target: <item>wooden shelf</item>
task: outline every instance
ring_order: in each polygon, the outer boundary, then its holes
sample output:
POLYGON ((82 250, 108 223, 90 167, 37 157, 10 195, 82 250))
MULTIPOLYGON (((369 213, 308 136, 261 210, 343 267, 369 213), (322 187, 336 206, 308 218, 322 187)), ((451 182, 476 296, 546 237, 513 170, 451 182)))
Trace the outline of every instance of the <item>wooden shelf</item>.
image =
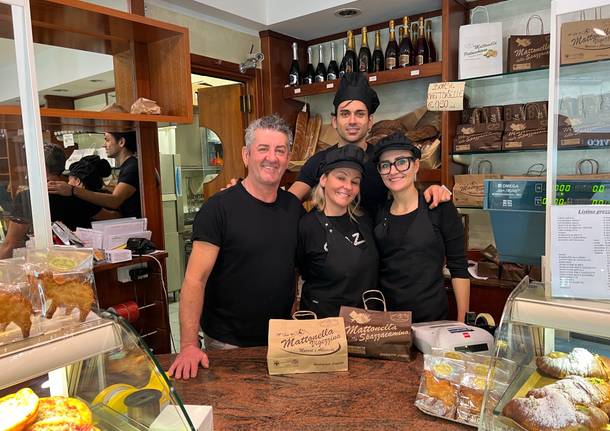
MULTIPOLYGON (((442 71, 442 63, 441 61, 417 66, 413 66, 374 73, 368 75, 369 85, 373 86, 409 80, 433 77, 441 77, 442 71)), ((336 92, 339 80, 328 81, 293 87, 284 87, 282 96, 286 99, 290 99, 327 93, 336 92)))
MULTIPOLYGON (((105 125, 110 125, 116 128, 123 129, 133 129, 133 122, 164 122, 185 123, 190 122, 188 116, 156 115, 134 114, 126 113, 90 111, 52 108, 40 108, 40 111, 44 126, 55 125, 64 125, 72 127, 81 127, 88 130, 92 128, 99 128, 103 129, 105 125), (84 120, 79 122, 74 120, 84 120)), ((17 105, 0 105, 0 118, 5 117, 18 117, 13 119, 12 123, 20 123, 21 108, 17 105)), ((5 118, 4 121, 0 120, 0 124, 5 123, 10 123, 11 119, 5 118)))

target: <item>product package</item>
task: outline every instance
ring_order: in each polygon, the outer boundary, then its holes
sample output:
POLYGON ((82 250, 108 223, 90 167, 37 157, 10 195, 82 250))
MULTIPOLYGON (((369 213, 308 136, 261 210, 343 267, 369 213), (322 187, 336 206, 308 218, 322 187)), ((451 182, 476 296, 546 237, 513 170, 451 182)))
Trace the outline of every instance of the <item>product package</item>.
POLYGON ((25 257, 0 260, 0 345, 21 339, 28 338, 31 333, 33 322, 36 316, 40 314, 42 306, 42 299, 38 293, 30 289, 26 279, 25 266, 25 257))
POLYGON ((349 354, 355 356, 406 361, 411 361, 412 334, 411 321, 411 312, 387 311, 385 299, 380 291, 372 290, 363 293, 364 309, 352 307, 341 306, 339 315, 344 319, 349 354), (383 303, 384 311, 369 310, 366 302, 376 299, 383 303), (375 298, 368 295, 375 294, 375 298))
POLYGON ((30 288, 40 293, 43 299, 42 314, 48 319, 61 315, 70 316, 73 321, 85 321, 93 306, 97 306, 93 269, 93 249, 53 246, 47 249, 27 249, 26 254, 26 270, 30 288))
POLYGON ((508 42, 508 72, 515 72, 548 67, 550 55, 550 33, 544 33, 544 25, 542 19, 539 15, 531 15, 527 22, 525 35, 510 35, 508 42), (539 34, 530 34, 530 25, 532 20, 536 20, 540 22, 541 30, 539 34))
POLYGON ((344 321, 340 316, 334 318, 299 320, 270 319, 269 324, 268 347, 267 359, 269 375, 323 372, 348 371, 348 352, 344 321))

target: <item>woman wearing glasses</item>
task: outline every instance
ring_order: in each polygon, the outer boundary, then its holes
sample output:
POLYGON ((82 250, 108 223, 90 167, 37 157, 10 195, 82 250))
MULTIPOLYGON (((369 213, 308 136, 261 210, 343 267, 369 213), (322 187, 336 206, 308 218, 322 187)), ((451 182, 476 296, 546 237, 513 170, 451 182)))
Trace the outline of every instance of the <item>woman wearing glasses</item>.
POLYGON ((464 245, 464 232, 461 220, 452 202, 446 202, 431 210, 415 186, 421 151, 402 134, 396 133, 381 140, 376 146, 374 161, 385 185, 391 193, 391 198, 378 214, 374 233, 380 256, 379 285, 385 296, 390 310, 412 311, 413 323, 447 319, 448 303, 442 271, 445 260, 450 273, 457 304, 458 320, 463 321, 468 308, 470 287, 464 245))
POLYGON ((319 318, 338 316, 341 305, 362 307, 362 294, 365 290, 377 288, 378 256, 372 231, 371 221, 358 210, 360 184, 364 170, 365 152, 356 145, 348 145, 327 152, 319 173, 319 183, 313 188, 312 197, 315 207, 312 211, 302 217, 299 224, 297 258, 298 267, 304 281, 301 298, 300 309, 314 311, 319 318))

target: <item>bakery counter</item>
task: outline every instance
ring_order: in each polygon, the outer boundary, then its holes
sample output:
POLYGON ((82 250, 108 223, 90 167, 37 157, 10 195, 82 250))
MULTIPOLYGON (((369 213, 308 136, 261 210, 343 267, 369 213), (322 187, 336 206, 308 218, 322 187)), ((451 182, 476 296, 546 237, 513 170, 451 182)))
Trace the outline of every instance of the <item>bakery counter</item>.
MULTIPOLYGON (((172 381, 184 404, 212 405, 215 430, 378 430, 466 430, 472 428, 427 415, 418 410, 414 404, 423 367, 423 356, 419 353, 415 360, 409 363, 349 357, 349 372, 300 374, 281 376, 268 376, 265 347, 259 347, 209 352, 210 370, 200 369, 195 379, 172 381)), ((158 355, 158 359, 164 370, 168 369, 175 355, 158 355)))

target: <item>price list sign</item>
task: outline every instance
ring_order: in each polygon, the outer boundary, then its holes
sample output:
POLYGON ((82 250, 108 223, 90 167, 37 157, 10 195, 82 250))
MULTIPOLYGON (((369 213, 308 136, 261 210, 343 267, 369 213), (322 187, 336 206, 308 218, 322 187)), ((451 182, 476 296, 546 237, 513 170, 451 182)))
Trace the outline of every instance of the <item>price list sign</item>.
POLYGON ((610 206, 572 205, 568 206, 551 206, 552 231, 551 250, 552 296, 606 300, 610 299, 610 206))

